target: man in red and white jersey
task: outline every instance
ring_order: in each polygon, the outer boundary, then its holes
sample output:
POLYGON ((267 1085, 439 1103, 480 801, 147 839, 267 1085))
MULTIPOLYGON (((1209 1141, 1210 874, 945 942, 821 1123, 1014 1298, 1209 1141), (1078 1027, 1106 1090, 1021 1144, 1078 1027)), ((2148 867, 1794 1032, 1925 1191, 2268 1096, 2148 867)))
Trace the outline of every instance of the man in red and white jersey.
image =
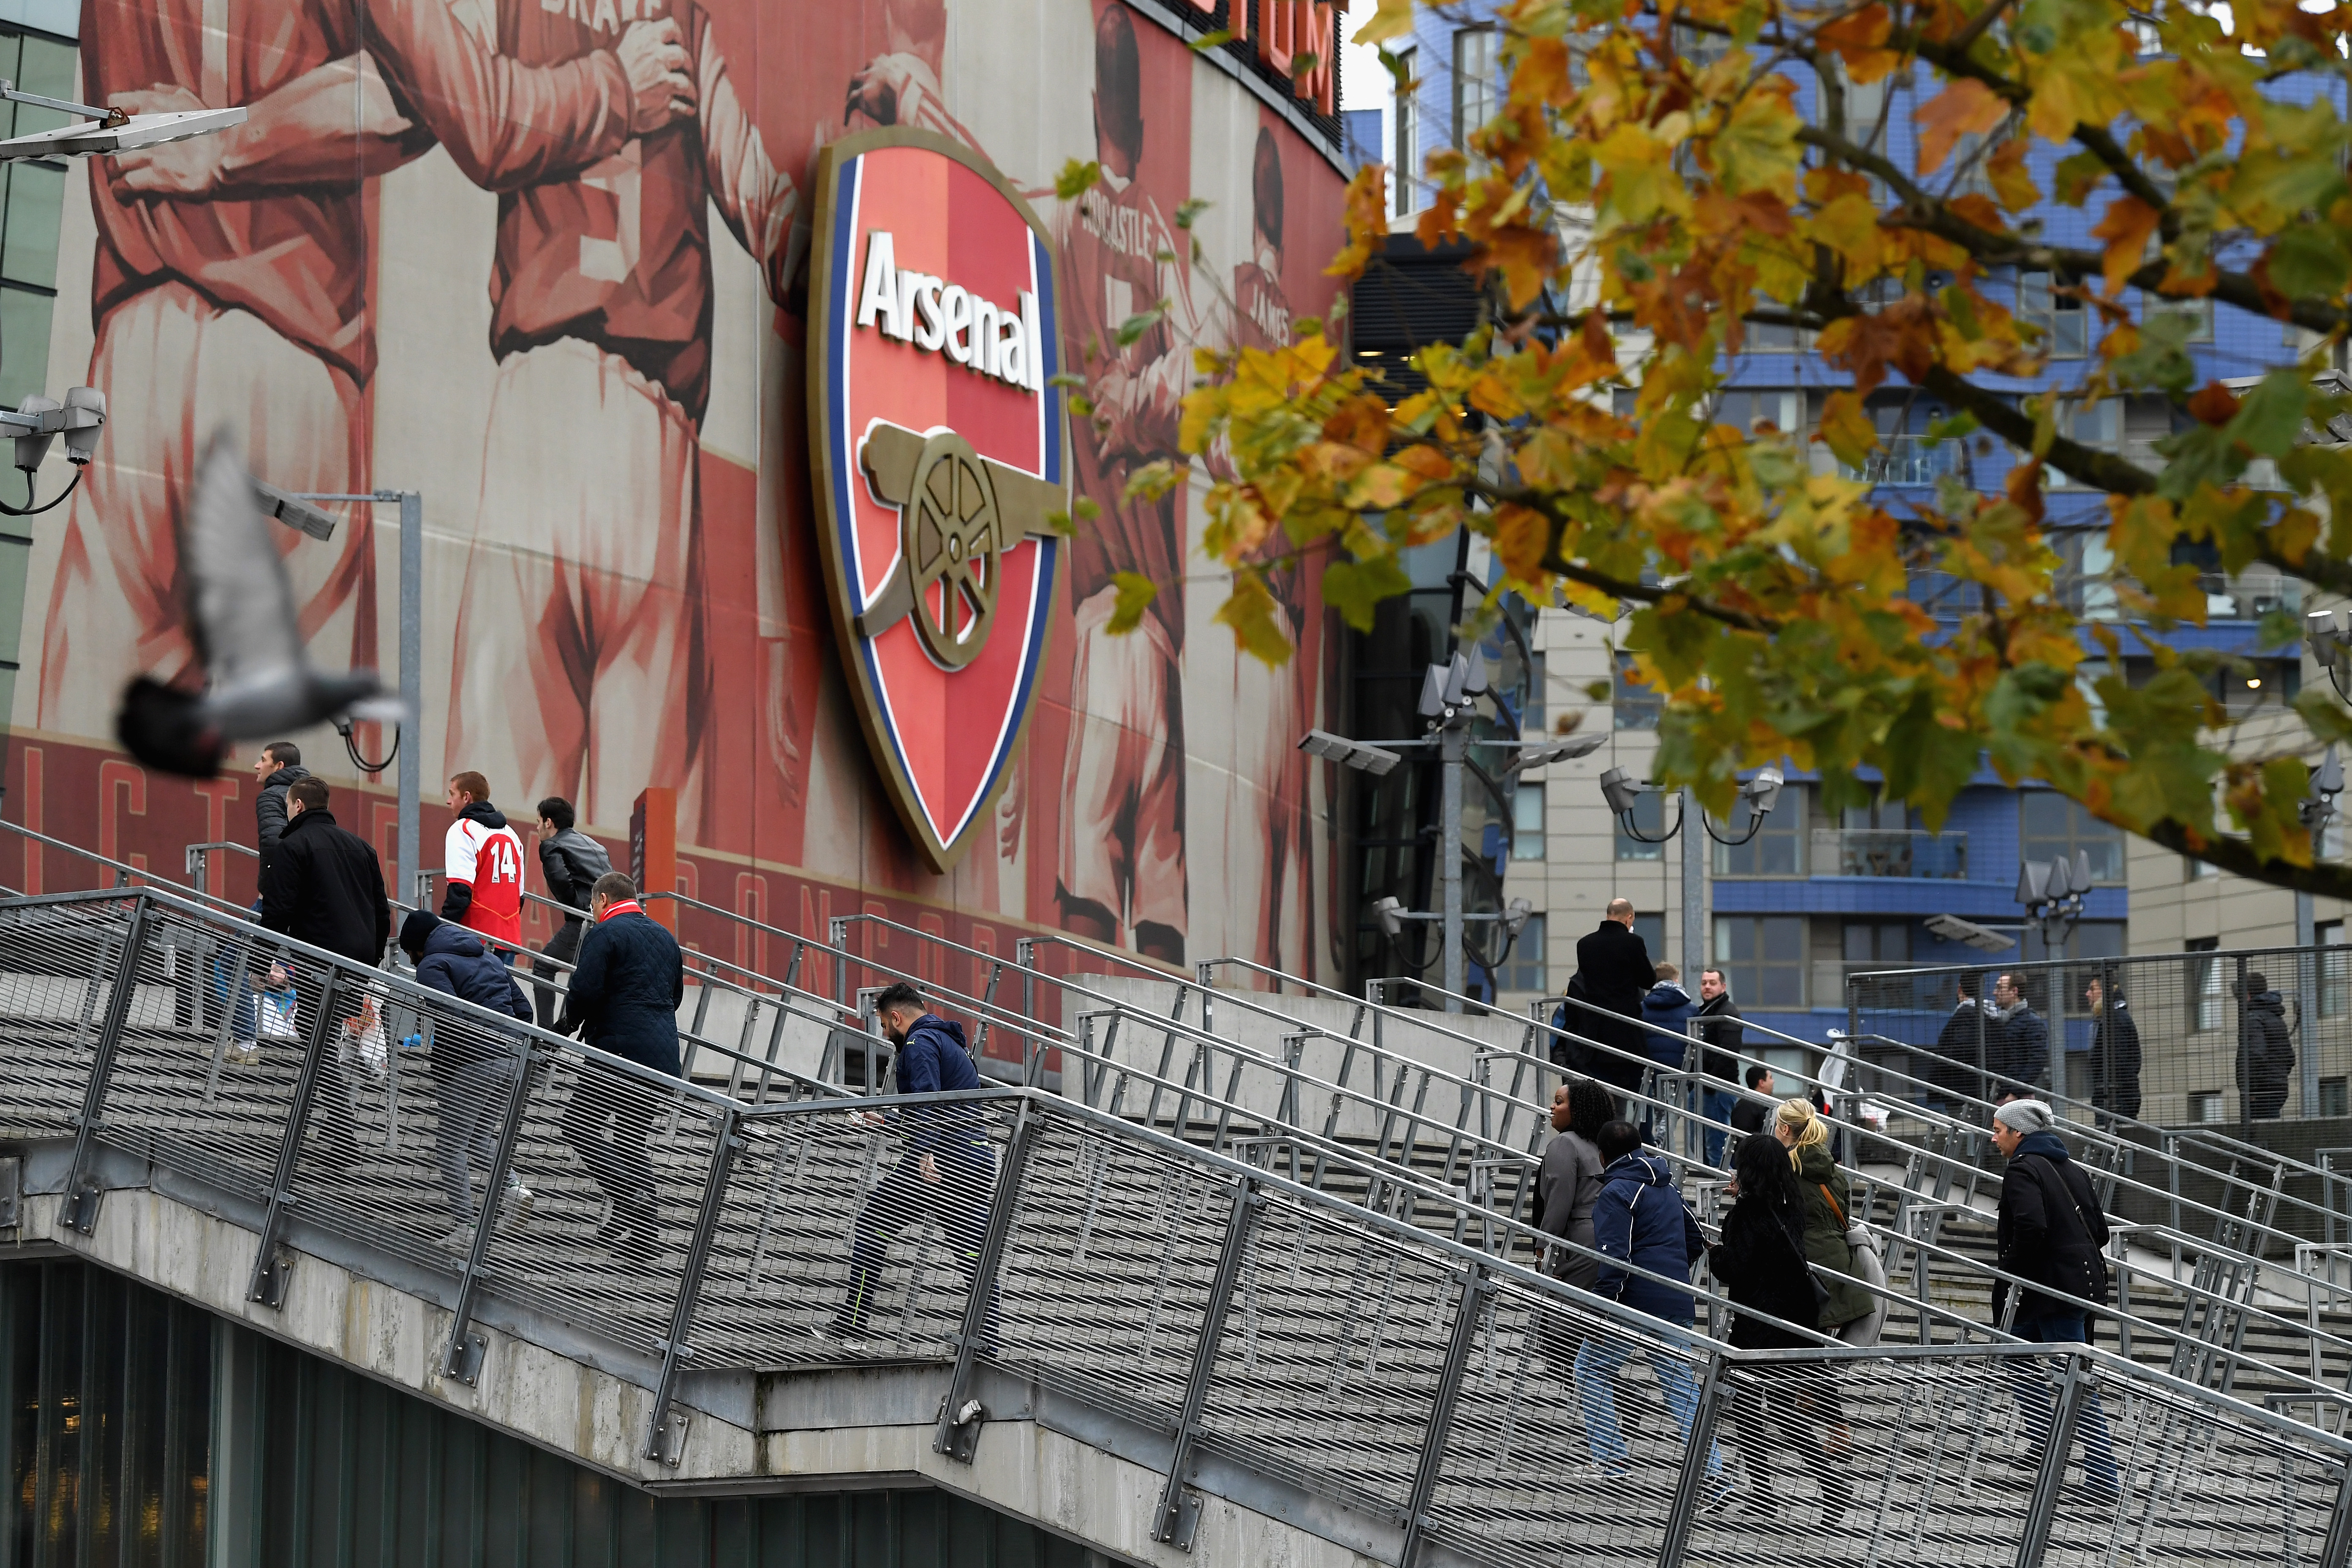
POLYGON ((1182 963, 1187 905, 1181 672, 1183 627, 1181 487, 1152 499, 1126 499, 1128 477, 1152 459, 1181 457, 1179 432, 1195 329, 1183 247, 1136 176, 1143 153, 1141 64, 1134 26, 1124 5, 1102 5, 1095 25, 1095 126, 1101 180, 1063 220, 1066 338, 1078 360, 1094 416, 1072 426, 1076 489, 1101 509, 1067 551, 1076 639, 1070 702, 1074 721, 1065 774, 1056 891, 1064 927, 1173 963, 1182 963), (1148 577, 1160 591, 1132 636, 1108 633, 1121 572, 1148 577), (1130 344, 1118 346, 1120 326, 1166 301, 1168 310, 1130 344))
MULTIPOLYGON (((636 139, 574 177, 537 183, 501 196, 491 292, 497 375, 486 435, 483 479, 455 641, 467 653, 453 676, 446 755, 475 758, 534 797, 565 795, 586 822, 617 822, 648 783, 678 790, 682 835, 698 832, 711 702, 698 460, 711 369, 712 274, 708 216, 712 209, 761 268, 770 298, 781 301, 806 237, 793 178, 775 168, 733 87, 698 0, 640 0, 635 13, 672 20, 688 57, 697 115, 636 139)), ((609 54, 622 37, 613 6, 501 0, 497 8, 500 53, 541 67, 609 54)))
MULTIPOLYGON (((367 289, 373 273, 364 177, 416 156, 438 140, 467 176, 489 188, 556 176, 612 156, 633 133, 664 123, 690 95, 682 51, 650 25, 618 55, 532 69, 503 58, 463 25, 468 7, 394 0, 292 0, 265 16, 220 0, 84 0, 83 97, 139 111, 252 105, 249 121, 233 132, 89 163, 97 235, 92 305, 97 331, 89 380, 109 396, 109 437, 68 517, 46 625, 37 722, 71 731, 110 710, 129 676, 144 670, 171 680, 193 668, 173 523, 210 423, 225 417, 243 425, 257 471, 285 489, 337 491, 368 489, 362 398, 376 359, 367 289)), ((332 640, 328 663, 375 663, 373 539, 362 510, 329 549, 283 537, 306 639, 332 640)))
POLYGON ((520 837, 490 802, 488 781, 478 772, 463 772, 449 777, 446 801, 457 818, 445 835, 445 893, 439 917, 478 931, 507 958, 521 944, 520 918, 524 860, 520 837))

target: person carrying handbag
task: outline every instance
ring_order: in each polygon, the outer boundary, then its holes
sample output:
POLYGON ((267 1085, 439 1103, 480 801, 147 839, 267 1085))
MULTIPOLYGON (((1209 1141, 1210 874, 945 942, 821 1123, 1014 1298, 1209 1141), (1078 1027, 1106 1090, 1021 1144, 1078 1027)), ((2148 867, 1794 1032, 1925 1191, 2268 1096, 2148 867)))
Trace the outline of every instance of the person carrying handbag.
MULTIPOLYGON (((2087 1309, 2079 1302, 2105 1303, 2108 1277, 2103 1252, 2110 1234, 2086 1173, 2071 1157, 2057 1131, 2054 1112, 2044 1101, 2027 1100, 2005 1103, 1995 1112, 1991 1138, 2007 1161, 1996 1225, 1997 1266, 2002 1272, 2077 1300, 2068 1300, 2031 1289, 2021 1291, 2010 1329, 2021 1340, 2040 1344, 2087 1344, 2087 1309)), ((2109 1431, 2096 1390, 2087 1391, 2077 1426, 2084 1444, 2085 1485, 2095 1497, 2110 1500, 2121 1495, 2109 1431)), ((2016 1361, 2013 1388, 2031 1446, 2036 1452, 2047 1445, 2052 1421, 2052 1392, 2033 1360, 2016 1361)), ((1998 1322, 2012 1289, 2006 1279, 1995 1282, 1994 1314, 1998 1322)))
POLYGON ((1850 1235, 1853 1207, 1848 1182, 1829 1154, 1830 1129, 1811 1103, 1801 1098, 1783 1101, 1773 1117, 1773 1130, 1795 1177, 1804 1212, 1803 1246, 1807 1260, 1832 1272, 1816 1275, 1824 1290, 1815 1325, 1824 1333, 1838 1333, 1845 1325, 1871 1319, 1878 1313, 1876 1300, 1858 1279, 1850 1235))

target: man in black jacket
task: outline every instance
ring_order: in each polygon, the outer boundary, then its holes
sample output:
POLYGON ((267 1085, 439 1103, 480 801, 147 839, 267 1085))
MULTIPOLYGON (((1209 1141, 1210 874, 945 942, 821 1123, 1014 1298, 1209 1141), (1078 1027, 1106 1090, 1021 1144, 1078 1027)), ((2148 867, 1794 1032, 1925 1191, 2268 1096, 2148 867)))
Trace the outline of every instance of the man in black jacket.
MULTIPOLYGON (((1710 967, 1702 971, 1699 988, 1700 1003, 1695 1014, 1705 1047, 1701 1067, 1706 1081, 1703 1115, 1709 1123, 1726 1123, 1739 1102, 1738 1089, 1742 1069, 1737 1055, 1745 1048, 1742 1016, 1729 991, 1723 970, 1710 967)), ((1709 1126, 1705 1136, 1706 1159, 1710 1167, 1721 1169, 1728 1132, 1720 1126, 1709 1126)))
MULTIPOLYGON (((288 824, 262 879, 261 923, 266 930, 299 941, 373 969, 381 960, 390 933, 390 911, 379 858, 367 841, 340 827, 327 807, 330 791, 322 780, 308 776, 292 782, 287 792, 288 824)), ((355 1148, 357 1129, 338 1053, 344 1025, 360 1012, 365 983, 352 976, 301 973, 297 963, 298 984, 302 993, 306 1040, 327 985, 334 985, 323 1028, 318 1030, 317 1085, 312 1125, 324 1128, 321 1158, 347 1161, 355 1148)))
POLYGON ((1612 899, 1595 931, 1578 940, 1578 970, 1586 997, 1595 1005, 1633 1021, 1623 1024, 1600 1018, 1583 1009, 1572 1009, 1566 1026, 1622 1054, 1602 1056, 1593 1064, 1594 1075, 1625 1091, 1638 1089, 1643 1069, 1645 1032, 1639 1026, 1642 996, 1657 980, 1643 940, 1633 930, 1636 912, 1630 900, 1612 899))
POLYGON ((2277 1119, 2283 1111, 2296 1058, 2281 994, 2271 987, 2265 975, 2258 971, 2246 973, 2241 995, 2241 1042, 2237 1082, 2252 1120, 2277 1119))
MULTIPOLYGON (((535 836, 538 856, 550 899, 570 910, 587 910, 596 882, 614 869, 605 850, 595 840, 576 829, 573 805, 561 797, 549 797, 538 802, 535 836)), ((557 963, 574 963, 584 931, 584 916, 567 913, 531 966, 534 976, 543 983, 557 973, 557 963)), ((539 1019, 542 1026, 552 1029, 562 1003, 552 986, 541 983, 535 986, 539 1019)))
POLYGON ((2137 1119, 2141 1104, 2142 1047, 2136 1025, 2112 971, 2093 977, 2084 994, 2094 1018, 2090 1053, 2091 1096, 2095 1109, 2119 1117, 2137 1119))
POLYGON ((257 755, 253 770, 257 786, 255 806, 260 868, 267 869, 289 821, 287 792, 294 782, 312 776, 300 763, 299 747, 290 741, 275 741, 265 746, 257 755))
MULTIPOLYGON (((2107 1281, 2102 1250, 2109 1239, 2109 1230, 2087 1174, 2071 1158, 2057 1132, 2051 1106, 2027 1098, 2004 1104, 1995 1112, 1991 1138, 2009 1163, 2003 1176, 1996 1226, 1997 1266, 2002 1272, 2081 1300, 2103 1302, 2107 1281)), ((2010 1329, 2021 1339, 2037 1344, 2087 1344, 2085 1307, 2028 1289, 2020 1298, 2010 1329)), ((2110 1501, 2120 1495, 2109 1430, 2096 1394, 2088 1390, 2077 1426, 2084 1445, 2084 1480, 2091 1494, 2110 1501)), ((2052 1396, 2040 1371, 2030 1360, 2013 1364, 2014 1388, 2033 1447, 2046 1447, 2052 1421, 2052 1396)), ((2012 1287, 1996 1280, 1993 1306, 1997 1321, 2012 1287)))
MULTIPOLYGON (((676 1012, 683 998, 683 956, 675 937, 644 912, 631 878, 614 871, 595 882, 589 907, 593 924, 583 938, 557 1033, 579 1035, 589 1045, 673 1078, 680 1073, 676 1012)), ((650 1254, 659 1244, 659 1215, 646 1142, 664 1099, 657 1088, 635 1077, 584 1063, 562 1124, 564 1133, 607 1197, 612 1211, 595 1233, 597 1241, 613 1250, 650 1254)))
POLYGON ((1942 1105, 1948 1110, 1958 1110, 1963 1101, 1974 1100, 1992 1100, 1999 1097, 1987 1092, 1985 1075, 1999 1055, 1999 1024, 1979 1003, 1980 981, 1978 975, 1964 972, 1954 977, 1957 1003, 1939 1029, 1933 1058, 1920 1065, 1919 1075, 1947 1097, 1942 1105))
POLYGON ((2051 1038, 2048 1022, 2035 1011, 2021 982, 2016 974, 2004 973, 1996 978, 1993 999, 2000 1011, 2000 1030, 1992 1040, 1992 1070, 1997 1077, 1990 1086, 1992 1099, 2021 1094, 2045 1081, 2045 1074, 2051 1067, 2051 1038))

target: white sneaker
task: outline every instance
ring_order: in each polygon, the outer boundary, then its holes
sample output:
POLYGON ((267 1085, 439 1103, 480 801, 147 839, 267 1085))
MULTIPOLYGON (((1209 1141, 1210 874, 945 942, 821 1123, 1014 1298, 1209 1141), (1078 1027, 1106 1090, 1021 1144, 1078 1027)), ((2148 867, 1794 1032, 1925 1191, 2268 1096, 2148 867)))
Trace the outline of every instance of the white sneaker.
POLYGON ((517 1177, 510 1176, 506 1190, 506 1205, 509 1210, 519 1215, 529 1212, 535 1203, 535 1194, 517 1177))
POLYGON ((242 1040, 234 1043, 225 1050, 223 1058, 226 1063, 242 1066, 257 1065, 260 1060, 260 1050, 257 1041, 242 1040))

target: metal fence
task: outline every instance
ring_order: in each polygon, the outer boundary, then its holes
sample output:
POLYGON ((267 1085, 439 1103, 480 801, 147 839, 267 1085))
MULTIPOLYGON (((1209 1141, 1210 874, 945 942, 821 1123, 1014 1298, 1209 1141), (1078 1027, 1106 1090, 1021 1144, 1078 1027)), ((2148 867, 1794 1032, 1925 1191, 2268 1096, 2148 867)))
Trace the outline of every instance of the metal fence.
POLYGON ((1954 1089, 1989 1100, 1988 1084, 2006 1078, 2032 1082, 2061 1099, 2118 1110, 2152 1123, 2230 1125, 2243 1132, 2260 1121, 2352 1115, 2352 946, 2181 952, 2176 954, 1863 973, 1847 978, 1849 1034, 1910 1055, 1914 1076, 1948 1080, 1954 1089), (1961 986, 1967 986, 1978 1005, 1960 1007, 1961 986), (2133 1044, 2140 1059, 2135 1073, 2128 1060, 2133 1044))
POLYGON ((1377 1555, 1399 1563, 1682 1561, 1795 1553, 1826 1527, 1874 1563, 2244 1558, 2343 1568, 2352 1539, 2352 1446, 2303 1422, 2109 1354, 1965 1341, 1903 1350, 1747 1353, 1569 1289, 1515 1260, 1516 1230, 1482 1247, 1491 1213, 1455 1199, 1462 1225, 1412 1224, 1095 1107, 1031 1089, 856 1100, 785 1072, 748 1072, 741 1098, 666 1079, 363 967, 281 943, 299 1041, 266 1042, 256 1063, 217 1060, 218 1016, 238 998, 215 973, 257 973, 251 926, 163 892, 128 889, 0 904, 0 1015, 13 1037, 0 1134, 73 1140, 64 1223, 86 1233, 103 1220, 95 1154, 112 1145, 244 1195, 263 1218, 252 1299, 280 1301, 302 1229, 331 1231, 445 1275, 457 1310, 441 1363, 461 1380, 478 1365, 473 1315, 485 1292, 526 1302, 662 1362, 649 1457, 675 1458, 679 1415, 668 1399, 678 1369, 931 1361, 950 1369, 936 1447, 968 1459, 986 1420, 968 1401, 982 1360, 1168 1436, 1158 1535, 1181 1541, 1198 1507, 1193 1480, 1213 1461, 1260 1469, 1376 1522, 1377 1555), (369 1018, 398 1006, 432 1023, 431 1060, 405 1115, 390 1115, 393 1072, 374 1077, 369 1018))

